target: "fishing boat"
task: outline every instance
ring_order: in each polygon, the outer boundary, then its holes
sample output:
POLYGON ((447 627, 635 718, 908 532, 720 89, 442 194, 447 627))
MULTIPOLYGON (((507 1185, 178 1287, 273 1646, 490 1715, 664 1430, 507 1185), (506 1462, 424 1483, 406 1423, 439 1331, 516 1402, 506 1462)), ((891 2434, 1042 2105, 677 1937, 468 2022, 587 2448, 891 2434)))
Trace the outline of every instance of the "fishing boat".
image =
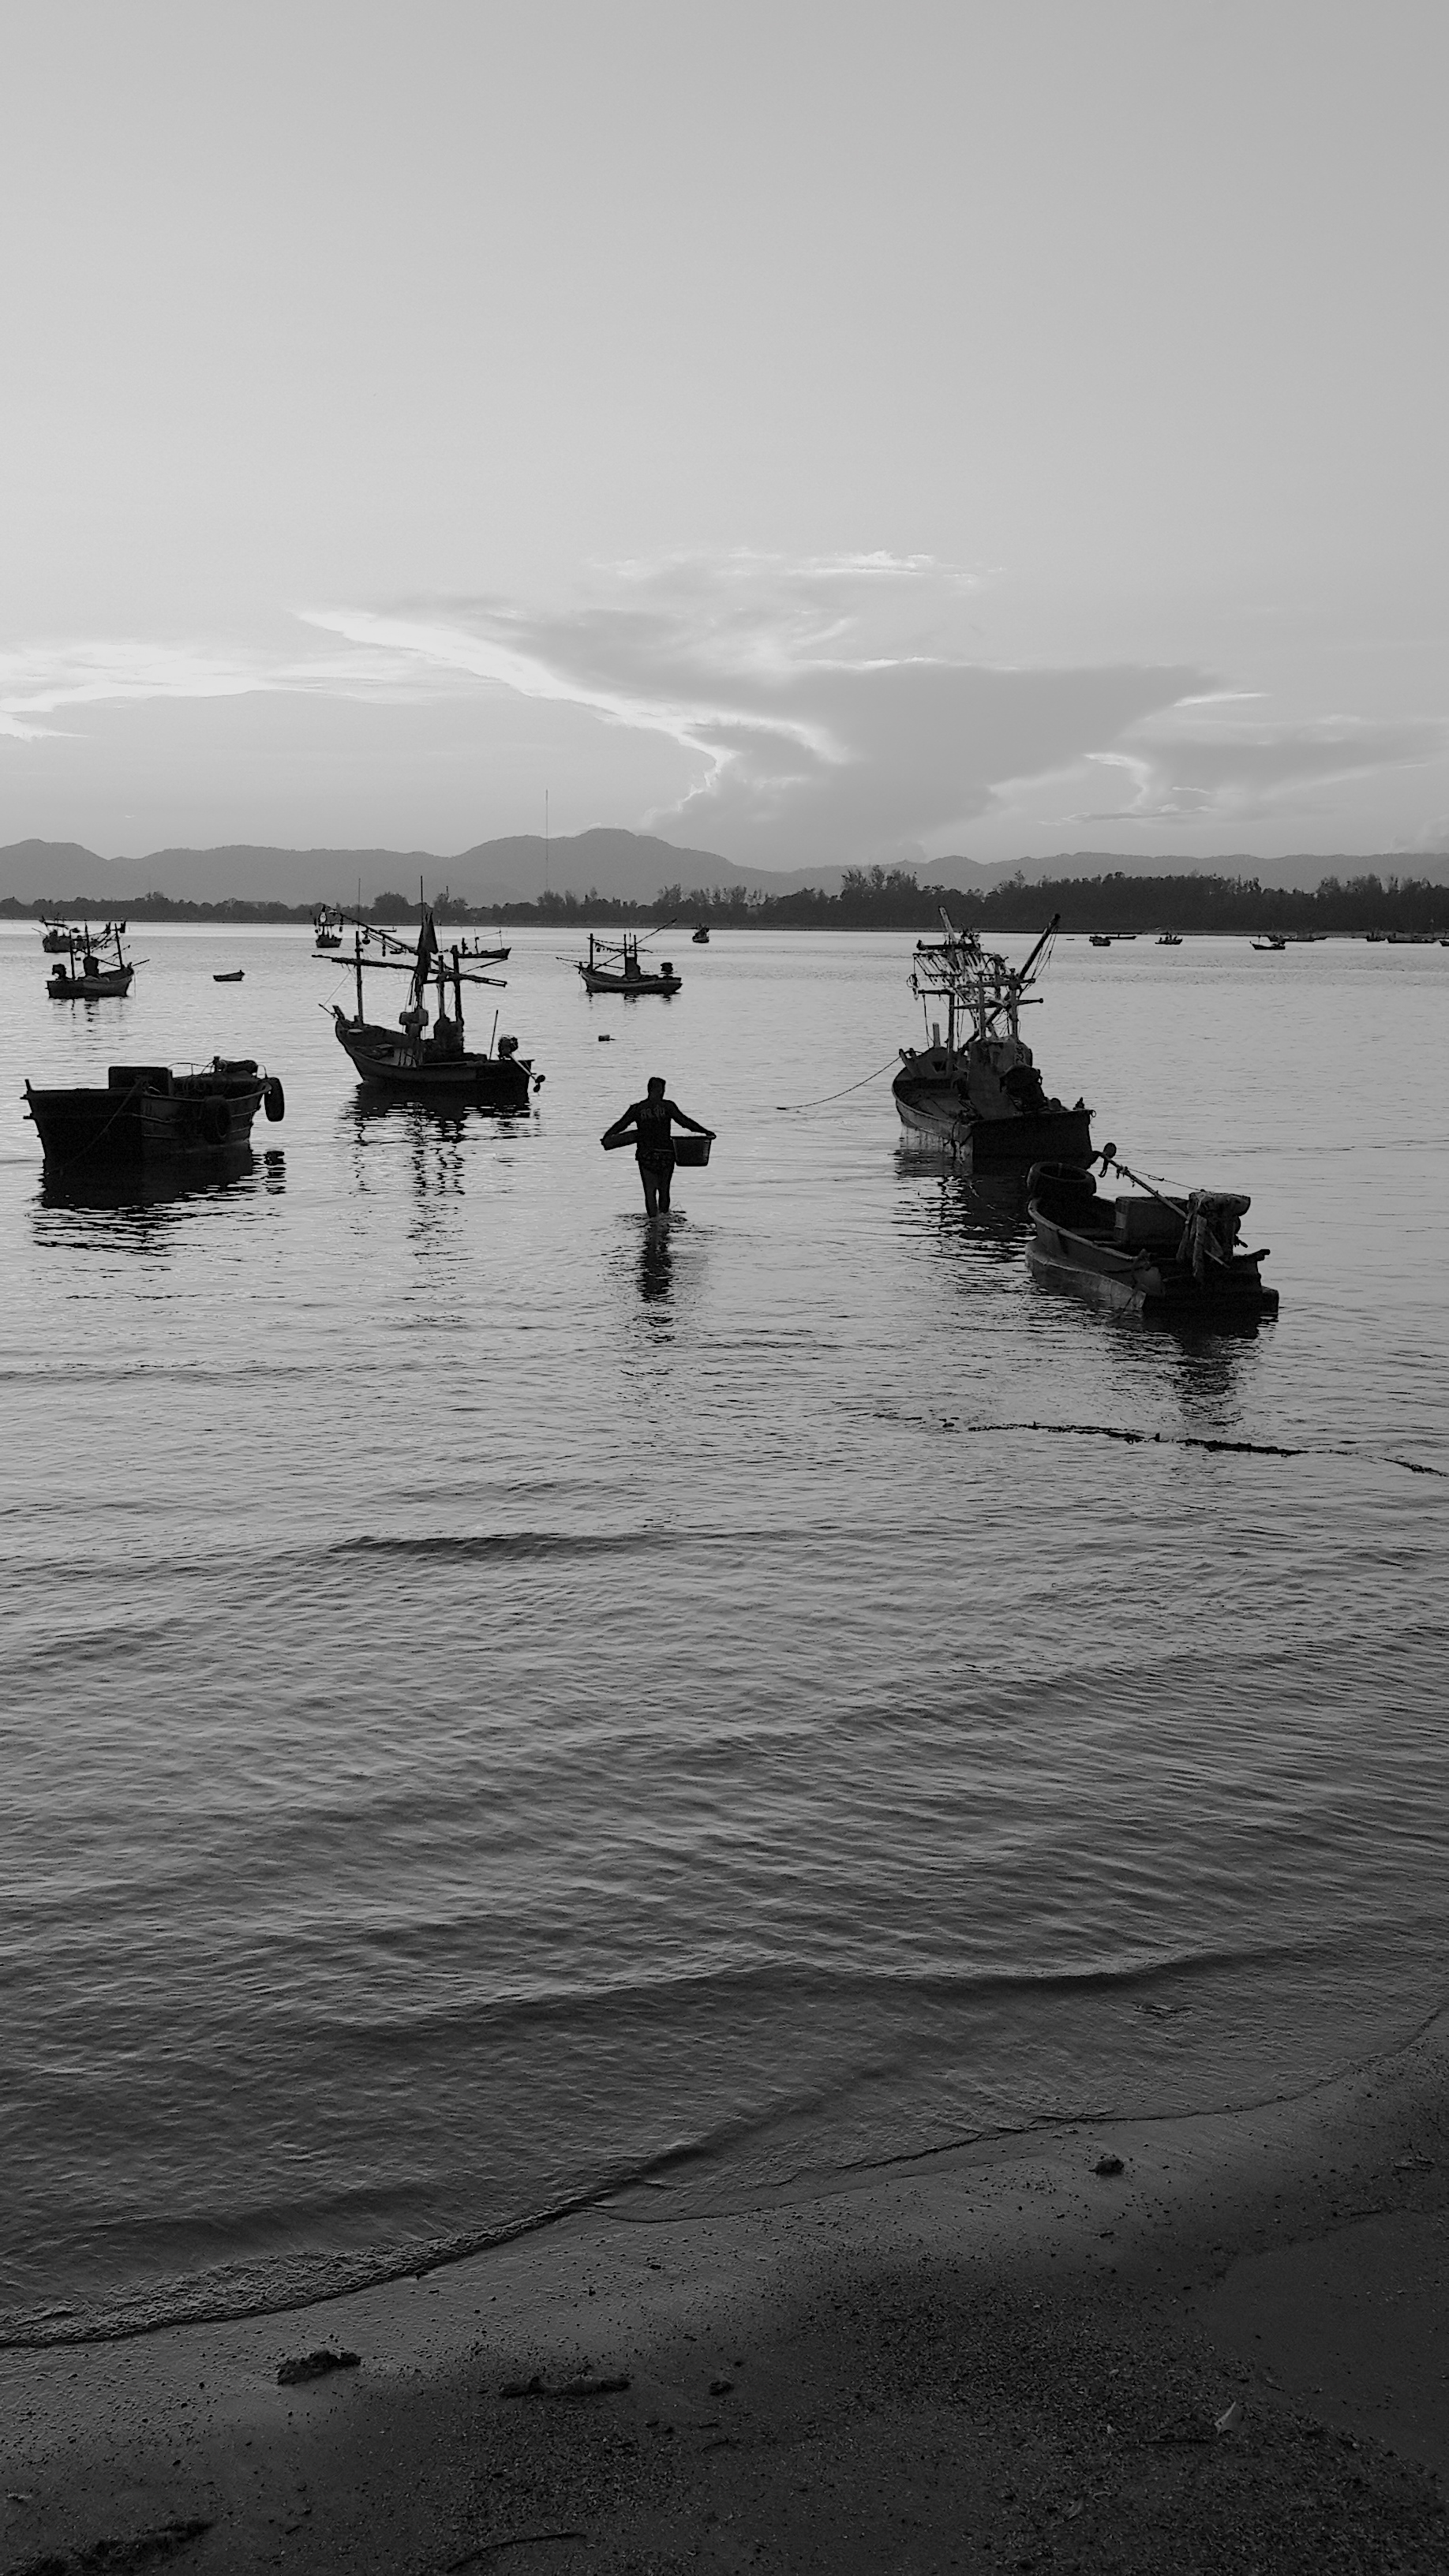
POLYGON ((331 1003, 335 1034, 361 1079, 400 1099, 447 1102, 504 1112, 523 1110, 545 1077, 533 1074, 531 1061, 518 1056, 516 1037, 498 1037, 494 1050, 468 1050, 465 1045, 462 987, 465 982, 502 986, 503 979, 477 972, 478 957, 457 944, 445 952, 439 944, 432 907, 424 902, 416 950, 373 925, 354 918, 355 1016, 331 1003), (412 978, 407 1003, 393 1027, 366 1018, 363 977, 366 971, 403 971, 412 978), (430 1019, 428 995, 436 1001, 436 1016, 430 1019))
POLYGON ((968 1171, 1027 1171, 1032 1164, 1049 1160, 1084 1164, 1091 1158, 1090 1111, 1080 1098, 1071 1109, 1046 1094, 1030 1048, 1019 1035, 1019 1013, 1034 997, 1027 991, 1043 967, 1060 920, 1057 916, 1019 969, 983 947, 974 933, 957 931, 943 910, 944 939, 917 942, 910 985, 924 1006, 929 1043, 921 1050, 900 1049, 901 1069, 892 1082, 898 1113, 907 1129, 949 1149, 968 1171))
POLYGON ((343 915, 335 908, 324 904, 319 907, 313 918, 313 934, 315 946, 321 950, 336 951, 343 943, 343 915))
MULTIPOLYGON (((42 951, 49 955, 67 955, 72 940, 83 943, 86 932, 58 916, 44 916, 42 922, 42 951)), ((107 922, 99 935, 104 939, 110 935, 112 924, 107 922)), ((126 930, 126 923, 122 921, 114 926, 122 932, 126 930)))
POLYGON ((621 993, 634 997, 645 995, 671 996, 682 988, 682 978, 676 973, 671 961, 665 960, 653 971, 640 965, 638 935, 627 933, 617 941, 601 939, 590 933, 588 959, 575 962, 589 994, 621 993))
POLYGON ((244 979, 244 969, 237 969, 214 972, 212 980, 218 983, 237 983, 244 979))
POLYGON ((1254 953, 1263 954, 1285 954, 1288 944, 1286 935, 1270 931, 1260 940, 1255 940, 1251 943, 1254 953))
POLYGON ((129 993, 136 967, 124 957, 120 936, 125 924, 107 924, 101 933, 68 929, 66 933, 68 954, 66 963, 57 962, 46 983, 51 998, 66 1000, 123 997, 129 993), (114 948, 114 963, 106 963, 106 942, 114 948))
POLYGON ((1112 945, 1112 938, 1110 934, 1100 933, 1094 933, 1090 935, 1090 943, 1093 947, 1105 949, 1112 945))
POLYGON ((1168 931, 1158 936, 1157 945, 1169 948, 1179 948, 1183 943, 1181 935, 1168 931))
POLYGON ((709 944, 710 936, 709 925, 701 923, 695 929, 692 934, 692 944, 709 944))
POLYGON ((1110 1169, 1134 1184, 1131 1193, 1109 1197, 1099 1192, 1091 1170, 1063 1162, 1038 1164, 1028 1176, 1028 1212, 1035 1236, 1027 1257, 1036 1276, 1079 1287, 1113 1308, 1160 1317, 1202 1321, 1251 1319, 1277 1312, 1279 1292, 1263 1283, 1259 1270, 1269 1251, 1243 1249, 1239 1240, 1241 1221, 1252 1203, 1247 1196, 1196 1188, 1180 1196, 1167 1195, 1116 1161, 1110 1144, 1100 1158, 1104 1175, 1110 1169))
POLYGON ((179 1071, 156 1065, 111 1065, 106 1086, 38 1090, 25 1083, 25 1106, 37 1129, 48 1172, 82 1166, 93 1174, 148 1165, 202 1160, 247 1147, 258 1107, 274 1122, 286 1113, 282 1084, 250 1059, 228 1060, 216 1057, 208 1068, 179 1071))

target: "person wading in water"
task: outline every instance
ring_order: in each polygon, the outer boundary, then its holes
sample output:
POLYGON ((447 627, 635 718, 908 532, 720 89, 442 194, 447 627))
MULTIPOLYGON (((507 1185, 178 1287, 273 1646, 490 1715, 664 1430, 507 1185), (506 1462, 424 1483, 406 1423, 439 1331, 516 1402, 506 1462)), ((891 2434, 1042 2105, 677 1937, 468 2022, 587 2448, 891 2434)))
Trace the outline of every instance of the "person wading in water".
POLYGON ((664 1078, 649 1078, 646 1098, 630 1105, 606 1132, 602 1142, 621 1136, 632 1126, 636 1133, 636 1158, 640 1173, 648 1218, 668 1212, 675 1158, 670 1131, 674 1123, 699 1135, 712 1137, 715 1132, 695 1121, 666 1096, 664 1078))

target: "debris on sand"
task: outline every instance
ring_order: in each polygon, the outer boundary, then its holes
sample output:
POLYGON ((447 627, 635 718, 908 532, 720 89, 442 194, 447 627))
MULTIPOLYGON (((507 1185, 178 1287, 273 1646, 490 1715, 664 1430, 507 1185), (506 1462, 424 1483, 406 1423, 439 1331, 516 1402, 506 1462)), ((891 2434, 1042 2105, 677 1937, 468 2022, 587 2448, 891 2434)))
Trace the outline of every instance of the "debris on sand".
POLYGON ((291 2385, 321 2377, 335 2371, 360 2367, 360 2356, 355 2352, 322 2347, 306 2354, 283 2361, 277 2372, 277 2384, 291 2385))
POLYGON ((1116 2154, 1106 2153, 1098 2157, 1092 2169, 1098 2177, 1111 2177, 1121 2175, 1125 2169, 1123 2159, 1116 2154))
POLYGON ((579 2377, 550 2387, 539 2373, 526 2380, 506 2383, 499 2390, 500 2397, 509 2399, 540 2398, 574 2401, 625 2392, 632 2385, 627 2375, 612 2377, 579 2377))
POLYGON ((121 2576, 169 2556, 201 2538, 213 2526, 209 2518, 176 2519, 122 2541, 106 2537, 70 2553, 53 2553, 34 2559, 15 2571, 15 2576, 103 2576, 121 2576))

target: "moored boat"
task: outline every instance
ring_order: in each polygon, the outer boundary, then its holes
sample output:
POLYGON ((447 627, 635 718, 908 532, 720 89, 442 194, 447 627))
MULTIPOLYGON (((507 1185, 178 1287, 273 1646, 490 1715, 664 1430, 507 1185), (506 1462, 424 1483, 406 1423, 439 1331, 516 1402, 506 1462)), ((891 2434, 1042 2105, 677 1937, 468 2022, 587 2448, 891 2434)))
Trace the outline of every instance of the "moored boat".
POLYGON ((544 1077, 533 1073, 532 1062, 518 1055, 516 1037, 499 1037, 495 1049, 468 1050, 464 1042, 463 983, 472 982, 502 987, 504 979, 476 972, 477 954, 457 945, 446 952, 439 945, 432 906, 424 903, 416 951, 370 923, 354 920, 355 1017, 332 1004, 335 1034, 361 1079, 401 1099, 434 1100, 504 1112, 524 1110, 544 1077), (394 1027, 366 1020, 363 977, 367 970, 403 971, 412 977, 408 1002, 394 1027), (429 1018, 428 996, 435 994, 437 1016, 429 1018))
POLYGON ((1170 930, 1158 936, 1157 945, 1169 948, 1179 948, 1183 943, 1182 936, 1170 930))
POLYGON ((67 962, 57 962, 46 981, 50 998, 66 1000, 123 997, 129 993, 136 967, 124 955, 121 938, 124 924, 107 924, 101 933, 66 929, 67 962), (106 942, 114 949, 114 962, 106 963, 106 942))
POLYGON ((692 944, 709 944, 710 936, 710 930, 708 924, 700 923, 692 933, 692 944))
POLYGON ((676 973, 671 961, 663 960, 657 969, 649 970, 640 964, 638 934, 627 933, 617 942, 589 934, 589 959, 576 961, 586 989, 591 994, 622 993, 633 998, 648 995, 671 996, 682 988, 682 978, 676 973))
POLYGON ((918 1050, 901 1049, 901 1068, 892 1085, 899 1117, 907 1129, 949 1149, 968 1171, 1026 1171, 1034 1163, 1051 1160, 1084 1164, 1091 1157, 1090 1111, 1080 1098, 1072 1108, 1046 1093, 1030 1049, 1019 1035, 1019 1016, 1058 926, 1056 918, 1019 969, 982 947, 974 933, 956 931, 943 911, 946 938, 916 946, 911 983, 926 1012, 929 1044, 918 1050), (945 1025, 930 1015, 944 1005, 945 1025))
POLYGON ((1263 954, 1273 954, 1286 953, 1288 942, 1286 935, 1269 931, 1262 940, 1255 940, 1251 943, 1254 953, 1263 954))
POLYGON ((336 908, 323 904, 318 908, 313 920, 313 934, 315 946, 322 950, 336 950, 341 946, 343 934, 343 915, 336 908))
POLYGON ((1037 1276, 1078 1287, 1114 1308, 1167 1318, 1203 1321, 1252 1319, 1278 1310, 1279 1293, 1262 1281, 1259 1268, 1268 1250, 1247 1251, 1239 1242, 1241 1220, 1252 1203, 1247 1196, 1195 1188, 1179 1197, 1156 1190, 1113 1159, 1110 1144, 1100 1161, 1137 1185, 1129 1195, 1101 1195, 1090 1170, 1064 1163, 1038 1165, 1028 1177, 1029 1214, 1035 1236, 1027 1257, 1037 1276))
POLYGON ((285 1106, 282 1085, 250 1059, 217 1059, 205 1068, 180 1071, 158 1065, 118 1065, 109 1067, 107 1085, 37 1089, 26 1083, 24 1103, 37 1129, 48 1172, 82 1165, 92 1173, 208 1158, 247 1146, 258 1107, 273 1121, 283 1118, 285 1106))

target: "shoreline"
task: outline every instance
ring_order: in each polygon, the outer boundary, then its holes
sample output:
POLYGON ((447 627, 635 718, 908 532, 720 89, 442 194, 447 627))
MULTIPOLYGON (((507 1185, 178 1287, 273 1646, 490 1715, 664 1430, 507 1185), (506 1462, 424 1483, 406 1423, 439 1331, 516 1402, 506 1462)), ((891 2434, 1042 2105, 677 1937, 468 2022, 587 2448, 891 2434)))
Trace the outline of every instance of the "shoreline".
POLYGON ((343 2570, 743 2568, 1208 2567, 1229 2561, 1273 2570, 1443 2567, 1449 2548, 1439 2476, 1449 2477, 1449 2013, 1400 2049, 1289 2103, 1147 2121, 1081 2122, 931 2153, 903 2166, 792 2188, 712 2218, 660 2216, 647 2193, 625 2194, 446 2265, 298 2310, 160 2327, 125 2339, 0 2350, 0 2418, 6 2424, 0 2568, 58 2575, 168 2561, 209 2576, 267 2565, 343 2570), (280 2365, 323 2346, 357 2353, 359 2366, 279 2386, 280 2365))

